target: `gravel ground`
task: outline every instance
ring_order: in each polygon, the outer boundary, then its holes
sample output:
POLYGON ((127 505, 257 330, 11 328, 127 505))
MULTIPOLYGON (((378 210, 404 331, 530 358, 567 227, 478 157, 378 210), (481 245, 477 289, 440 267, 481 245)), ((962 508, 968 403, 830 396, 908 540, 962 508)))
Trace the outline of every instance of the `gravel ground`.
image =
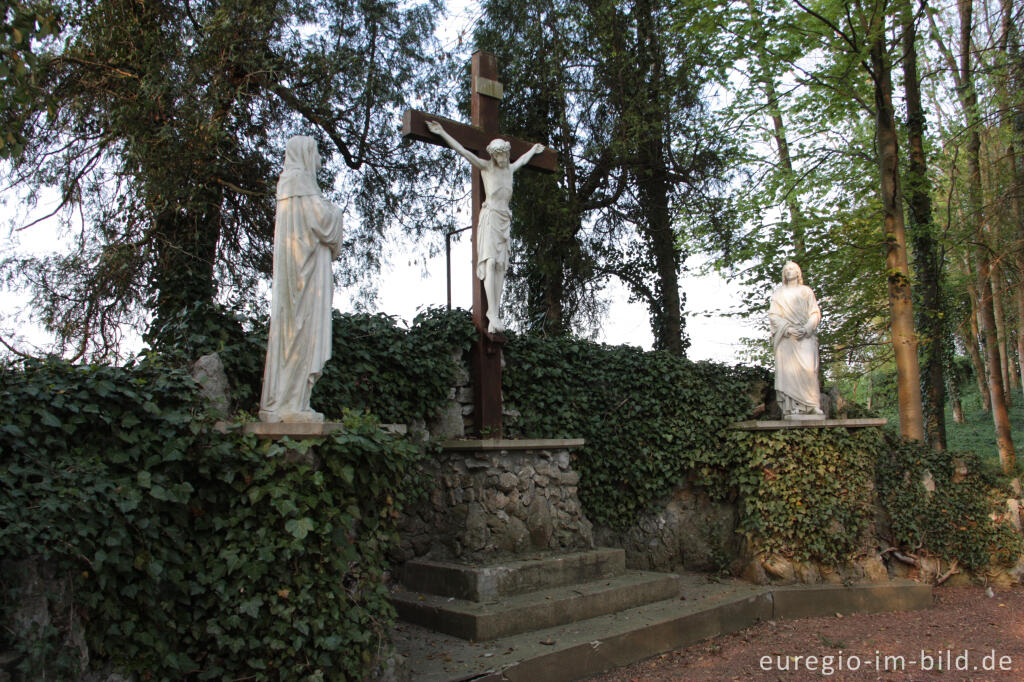
POLYGON ((866 614, 761 623, 746 630, 726 635, 591 678, 593 682, 632 680, 645 682, 674 681, 764 680, 792 682, 807 680, 923 680, 1024 681, 1024 587, 992 592, 983 587, 939 587, 934 589, 935 605, 932 610, 897 613, 866 614))

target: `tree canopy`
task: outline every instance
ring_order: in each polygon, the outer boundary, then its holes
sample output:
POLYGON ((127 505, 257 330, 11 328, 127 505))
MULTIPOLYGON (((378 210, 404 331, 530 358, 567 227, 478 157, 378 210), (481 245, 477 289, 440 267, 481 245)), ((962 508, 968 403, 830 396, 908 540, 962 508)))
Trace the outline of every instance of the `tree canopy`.
MULTIPOLYGON (((649 312, 656 348, 682 354, 688 345, 679 276, 689 253, 745 286, 745 314, 760 315, 785 259, 798 260, 824 308, 821 342, 824 375, 857 391, 866 375, 896 367, 903 434, 943 447, 945 392, 956 403, 965 366, 970 366, 997 430, 1005 469, 1016 466, 1005 413, 1024 381, 1024 154, 1023 0, 962 0, 946 6, 919 0, 709 0, 676 4, 657 0, 486 0, 471 30, 477 47, 496 53, 505 87, 501 128, 513 135, 547 142, 559 154, 560 174, 548 177, 522 175, 513 202, 513 252, 508 297, 520 327, 562 335, 591 333, 603 323, 602 287, 617 278, 649 312)), ((420 235, 453 222, 439 202, 459 191, 462 175, 431 147, 398 148, 398 112, 409 103, 449 113, 465 98, 465 69, 432 38, 442 2, 261 2, 28 0, 7 5, 0 57, 2 163, 10 170, 7 201, 40 202, 56 195, 55 215, 76 238, 72 253, 4 261, 4 280, 31 288, 36 312, 73 354, 103 355, 125 322, 148 328, 154 344, 180 333, 182 314, 218 320, 213 303, 261 301, 270 264, 271 190, 285 137, 300 131, 314 134, 330 161, 321 181, 328 185, 351 212, 349 242, 336 275, 346 283, 372 276, 389 228, 420 235)))
POLYGON ((0 117, 23 146, 10 156, 12 187, 22 191, 31 204, 51 189, 60 197, 53 215, 77 235, 72 253, 4 262, 4 276, 28 281, 42 321, 65 343, 100 355, 113 348, 121 323, 148 324, 154 342, 175 326, 171 321, 198 303, 220 300, 251 301, 259 297, 259 282, 269 277, 273 219, 273 184, 289 134, 312 133, 328 161, 321 181, 331 188, 334 172, 345 169, 335 189, 351 210, 342 279, 356 279, 379 259, 380 237, 392 222, 403 222, 419 231, 438 224, 428 196, 418 191, 425 151, 397 151, 400 109, 413 97, 422 96, 447 65, 432 42, 437 3, 401 4, 385 0, 364 2, 174 2, 109 0, 100 2, 57 2, 48 10, 60 18, 61 35, 47 34, 49 24, 38 24, 32 66, 21 79, 4 83, 27 96, 6 98, 0 117))

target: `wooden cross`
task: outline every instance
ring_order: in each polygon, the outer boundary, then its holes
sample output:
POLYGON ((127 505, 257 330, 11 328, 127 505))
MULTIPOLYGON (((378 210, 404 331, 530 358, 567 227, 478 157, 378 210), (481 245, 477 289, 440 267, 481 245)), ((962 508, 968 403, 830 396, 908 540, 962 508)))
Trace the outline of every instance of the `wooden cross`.
MULTIPOLYGON (((416 110, 406 110, 403 122, 403 138, 447 146, 445 142, 426 128, 426 121, 433 120, 440 122, 448 133, 468 150, 483 158, 490 158, 485 147, 498 136, 511 144, 510 160, 514 160, 533 147, 533 143, 499 134, 499 102, 503 94, 502 84, 497 80, 497 63, 493 54, 477 51, 472 55, 471 70, 471 126, 416 110)), ((480 335, 472 351, 472 370, 474 394, 474 421, 480 437, 502 438, 501 355, 505 336, 487 333, 487 301, 482 281, 476 278, 477 250, 477 234, 480 210, 485 198, 485 194, 480 171, 474 167, 472 174, 472 235, 473 321, 480 335)), ((557 156, 550 148, 530 159, 527 167, 554 173, 557 169, 557 156)))

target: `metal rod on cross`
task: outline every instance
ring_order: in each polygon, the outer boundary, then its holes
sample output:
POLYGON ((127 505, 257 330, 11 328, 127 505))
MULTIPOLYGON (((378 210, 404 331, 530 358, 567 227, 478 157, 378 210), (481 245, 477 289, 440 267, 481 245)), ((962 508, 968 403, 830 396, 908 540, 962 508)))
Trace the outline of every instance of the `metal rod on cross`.
MULTIPOLYGON (((427 121, 439 121, 448 134, 468 150, 483 158, 490 158, 485 148, 495 137, 507 140, 511 146, 510 158, 517 158, 531 149, 534 144, 499 133, 499 102, 503 95, 503 88, 498 78, 496 58, 490 53, 478 51, 472 55, 471 72, 471 121, 470 125, 411 109, 404 113, 402 134, 404 138, 445 146, 445 142, 426 128, 427 121)), ((474 167, 472 178, 472 237, 473 319, 479 335, 472 352, 472 371, 474 394, 474 419, 477 431, 481 437, 500 438, 502 433, 501 356, 505 336, 488 333, 487 302, 482 281, 477 278, 479 216, 485 193, 480 171, 474 167)), ((549 148, 529 159, 527 167, 546 172, 557 172, 557 155, 549 148)))
POLYGON ((447 310, 450 311, 452 306, 452 294, 451 281, 452 277, 451 264, 451 238, 455 235, 463 232, 472 229, 472 225, 463 228, 449 231, 445 233, 446 247, 447 298, 447 310))

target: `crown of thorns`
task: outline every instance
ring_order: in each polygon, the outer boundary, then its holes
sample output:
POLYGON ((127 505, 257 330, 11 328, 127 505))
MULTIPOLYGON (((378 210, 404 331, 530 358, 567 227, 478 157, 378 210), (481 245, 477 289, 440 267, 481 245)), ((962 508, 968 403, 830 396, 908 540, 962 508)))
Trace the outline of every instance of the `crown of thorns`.
POLYGON ((508 141, 501 139, 495 139, 489 143, 486 149, 489 154, 493 155, 494 153, 501 152, 510 153, 510 144, 508 141))

